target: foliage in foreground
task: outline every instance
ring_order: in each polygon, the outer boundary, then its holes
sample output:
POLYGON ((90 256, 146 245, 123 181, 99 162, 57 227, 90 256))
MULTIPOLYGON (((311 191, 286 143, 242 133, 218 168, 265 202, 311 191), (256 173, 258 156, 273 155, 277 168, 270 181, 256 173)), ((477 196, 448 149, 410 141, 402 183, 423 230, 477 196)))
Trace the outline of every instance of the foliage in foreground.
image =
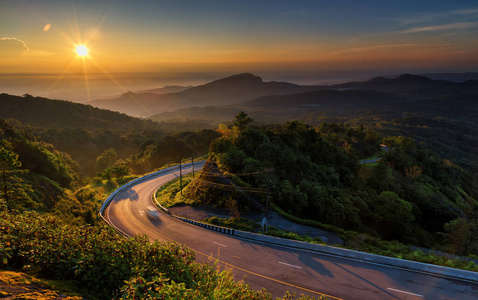
POLYGON ((244 282, 235 282, 229 271, 221 272, 212 266, 194 263, 194 253, 184 246, 174 243, 162 244, 158 242, 151 243, 145 235, 127 239, 120 236, 108 226, 84 227, 69 226, 58 219, 32 212, 13 214, 4 211, 0 213, 0 262, 2 268, 25 269, 33 270, 41 276, 54 279, 75 280, 89 291, 89 297, 127 299, 169 299, 173 298, 188 299, 271 299, 271 295, 264 291, 258 292, 251 290, 244 282))

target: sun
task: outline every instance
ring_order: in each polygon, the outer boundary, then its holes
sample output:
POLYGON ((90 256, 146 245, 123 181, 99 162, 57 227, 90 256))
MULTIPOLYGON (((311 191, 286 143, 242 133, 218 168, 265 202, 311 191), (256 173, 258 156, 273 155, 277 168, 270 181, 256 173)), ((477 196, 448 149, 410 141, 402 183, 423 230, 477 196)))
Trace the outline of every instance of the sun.
POLYGON ((76 48, 76 52, 78 56, 83 57, 88 55, 88 48, 84 45, 78 45, 76 48))

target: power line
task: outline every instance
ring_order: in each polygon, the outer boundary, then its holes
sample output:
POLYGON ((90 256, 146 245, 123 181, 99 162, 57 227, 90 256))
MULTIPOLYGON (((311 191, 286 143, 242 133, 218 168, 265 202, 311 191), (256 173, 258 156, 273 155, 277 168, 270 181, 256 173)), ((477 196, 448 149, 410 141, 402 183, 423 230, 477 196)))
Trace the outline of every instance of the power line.
POLYGON ((222 184, 209 181, 200 179, 198 178, 197 180, 205 184, 214 188, 229 191, 243 190, 244 191, 254 193, 264 193, 268 192, 264 189, 248 187, 237 187, 233 185, 222 184))
POLYGON ((242 173, 227 173, 229 174, 219 173, 221 174, 216 173, 201 171, 201 174, 206 174, 210 176, 219 177, 230 177, 235 176, 239 177, 242 176, 246 176, 260 174, 267 173, 267 171, 265 170, 263 171, 258 172, 242 173))

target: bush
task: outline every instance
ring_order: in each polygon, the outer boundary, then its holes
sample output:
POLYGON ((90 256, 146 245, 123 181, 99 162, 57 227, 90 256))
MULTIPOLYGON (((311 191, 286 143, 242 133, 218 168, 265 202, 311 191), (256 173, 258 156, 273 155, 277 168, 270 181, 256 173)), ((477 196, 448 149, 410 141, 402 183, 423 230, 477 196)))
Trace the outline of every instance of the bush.
POLYGON ((234 282, 231 272, 220 272, 212 266, 194 263, 195 256, 192 250, 176 243, 162 244, 158 242, 150 243, 146 235, 125 239, 108 226, 104 225, 95 227, 87 226, 80 227, 70 226, 55 218, 32 212, 16 215, 0 211, 0 263, 9 268, 18 268, 27 267, 36 270, 40 275, 54 279, 70 279, 78 281, 78 285, 83 286, 88 290, 91 298, 109 299, 113 297, 125 299, 168 299, 172 298, 183 299, 272 299, 269 293, 252 291, 246 284, 234 282))

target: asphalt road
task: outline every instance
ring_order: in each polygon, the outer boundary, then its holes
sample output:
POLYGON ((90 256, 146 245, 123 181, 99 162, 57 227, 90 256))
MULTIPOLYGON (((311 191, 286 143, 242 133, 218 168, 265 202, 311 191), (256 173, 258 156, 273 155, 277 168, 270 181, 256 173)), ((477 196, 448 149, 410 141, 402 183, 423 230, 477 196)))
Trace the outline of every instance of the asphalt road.
MULTIPOLYGON (((331 299, 478 299, 478 288, 476 284, 441 278, 394 268, 299 250, 274 246, 240 239, 185 223, 161 212, 156 220, 147 214, 147 207, 152 205, 152 195, 158 187, 179 176, 179 171, 174 170, 141 182, 120 192, 111 203, 105 213, 107 221, 128 235, 145 234, 152 240, 169 241, 176 241, 187 246, 196 252, 196 261, 201 262, 211 262, 218 261, 223 268, 232 268, 236 280, 244 279, 254 289, 259 290, 264 287, 275 296, 281 296, 287 291, 314 296, 326 295, 331 299)), ((190 167, 183 169, 183 173, 192 171, 190 167)), ((196 170, 203 166, 195 166, 196 170)))

